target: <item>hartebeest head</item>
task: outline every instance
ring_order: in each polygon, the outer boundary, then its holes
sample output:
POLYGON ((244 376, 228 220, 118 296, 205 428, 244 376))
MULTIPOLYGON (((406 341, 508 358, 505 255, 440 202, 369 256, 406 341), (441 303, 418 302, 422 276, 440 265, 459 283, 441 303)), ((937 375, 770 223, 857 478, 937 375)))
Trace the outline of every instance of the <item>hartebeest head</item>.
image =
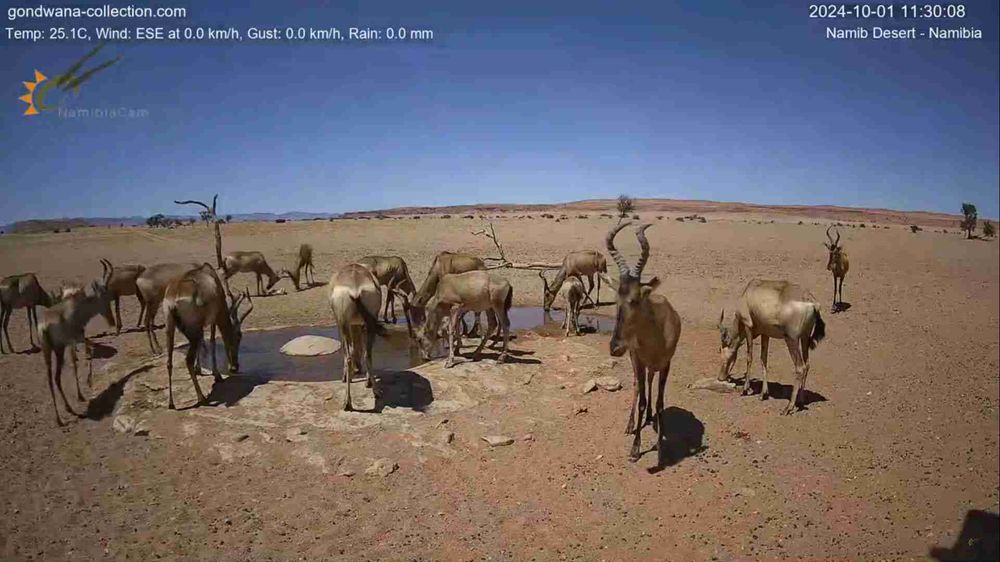
POLYGON ((641 282, 641 275, 649 256, 649 244, 644 232, 651 224, 638 225, 635 231, 642 252, 635 266, 630 268, 625 259, 614 246, 614 237, 631 221, 626 221, 611 229, 606 236, 607 250, 619 267, 619 283, 617 297, 617 311, 615 328, 610 343, 610 353, 614 356, 622 356, 628 349, 626 343, 631 335, 631 327, 637 314, 641 314, 648 296, 659 286, 660 282, 656 276, 645 282, 641 282))
POLYGON ((228 313, 232 327, 232 331, 230 335, 230 345, 225 346, 227 357, 228 368, 230 373, 239 373, 239 349, 242 337, 242 324, 245 319, 253 309, 253 303, 247 289, 237 297, 229 294, 228 313), (241 315, 239 308, 245 300, 249 305, 241 315))
POLYGON ((839 244, 841 235, 838 228, 836 232, 836 241, 830 236, 830 231, 834 226, 830 226, 825 232, 829 242, 824 244, 829 251, 829 257, 827 266, 827 270, 834 271, 837 266, 837 264, 841 262, 843 246, 839 244))

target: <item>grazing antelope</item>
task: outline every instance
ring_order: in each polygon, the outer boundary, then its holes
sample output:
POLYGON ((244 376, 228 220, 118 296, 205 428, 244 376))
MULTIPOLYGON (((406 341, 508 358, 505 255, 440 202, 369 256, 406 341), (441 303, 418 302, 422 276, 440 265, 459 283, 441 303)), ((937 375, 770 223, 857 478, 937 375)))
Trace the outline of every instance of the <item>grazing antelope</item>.
POLYGON ((153 330, 155 317, 163 300, 166 289, 169 283, 201 265, 196 263, 160 263, 147 268, 136 278, 137 293, 145 304, 144 324, 148 342, 152 353, 161 353, 160 346, 153 330))
POLYGON ((835 313, 842 307, 843 303, 842 292, 844 279, 849 269, 849 261, 848 256, 840 242, 841 235, 838 228, 836 232, 837 237, 835 242, 830 235, 830 230, 834 226, 830 226, 826 231, 826 235, 830 243, 824 243, 829 252, 827 270, 832 272, 834 287, 833 301, 831 312, 835 313))
POLYGON ((487 329, 473 355, 473 360, 478 360, 483 349, 496 329, 502 336, 502 350, 497 360, 500 364, 507 359, 510 326, 509 311, 512 305, 513 291, 509 282, 502 277, 485 271, 476 270, 458 274, 448 274, 440 277, 434 295, 427 301, 426 318, 417 335, 423 357, 428 361, 438 336, 441 321, 445 315, 449 315, 449 356, 444 367, 449 368, 455 365, 455 355, 459 352, 461 331, 461 317, 466 312, 486 312, 488 323, 487 329))
POLYGON ((402 300, 404 314, 410 336, 413 337, 410 302, 415 299, 415 287, 404 260, 397 256, 366 256, 355 262, 365 267, 371 272, 382 287, 386 288, 385 308, 381 313, 383 321, 389 322, 390 312, 392 317, 391 323, 395 324, 397 320, 395 309, 395 296, 400 295, 402 300))
POLYGON ((367 376, 367 387, 372 388, 377 404, 380 399, 380 393, 374 386, 372 347, 375 335, 384 334, 384 329, 378 324, 378 315, 381 308, 381 291, 378 281, 369 269, 359 264, 348 264, 335 272, 331 278, 329 286, 329 302, 344 346, 343 355, 344 360, 343 379, 347 386, 345 400, 343 406, 344 411, 353 411, 351 396, 351 381, 356 371, 363 368, 367 376))
POLYGON ((635 434, 629 459, 636 461, 640 455, 641 429, 651 422, 656 430, 658 447, 663 434, 663 425, 660 419, 663 410, 665 386, 681 331, 680 317, 665 296, 652 292, 661 284, 656 276, 645 282, 641 281, 642 272, 648 260, 650 247, 645 235, 648 224, 638 226, 635 231, 641 250, 640 258, 632 268, 614 246, 614 237, 631 221, 626 221, 612 228, 606 236, 606 248, 619 268, 619 284, 617 292, 617 310, 615 327, 610 343, 610 355, 619 357, 629 352, 635 378, 633 400, 626 432, 635 434), (655 410, 650 410, 647 400, 651 400, 653 379, 658 374, 658 391, 655 410), (638 403, 638 420, 634 418, 638 403))
MULTIPOLYGON (((575 335, 580 335, 579 322, 579 316, 581 307, 586 294, 583 283, 578 277, 572 276, 566 278, 558 292, 563 298, 566 304, 565 313, 565 319, 562 326, 565 330, 565 335, 569 336, 571 329, 575 335)), ((542 271, 538 271, 539 276, 543 282, 543 291, 547 296, 550 292, 549 284, 542 271)), ((550 310, 546 307, 545 311, 550 310)))
POLYGON ((172 390, 173 354, 175 328, 180 330, 189 341, 185 362, 196 392, 199 406, 207 401, 199 386, 197 376, 201 374, 200 351, 204 343, 204 328, 210 326, 210 344, 212 363, 212 373, 217 383, 222 380, 217 368, 215 346, 217 328, 221 333, 227 358, 229 373, 237 373, 239 369, 239 347, 241 342, 243 322, 253 309, 253 304, 247 291, 235 298, 230 296, 228 300, 225 286, 213 267, 206 263, 169 282, 165 291, 162 305, 166 324, 165 331, 167 347, 168 393, 168 409, 175 409, 172 390), (244 299, 250 305, 241 315, 239 309, 244 299))
MULTIPOLYGON (((454 274, 477 270, 486 270, 486 266, 482 259, 472 255, 449 252, 445 251, 438 254, 433 261, 427 277, 418 291, 413 304, 417 307, 425 307, 428 301, 435 292, 439 281, 442 276, 448 274, 454 274)), ((477 314, 470 333, 476 334, 480 325, 480 315, 477 314)))
POLYGON ((305 282, 310 287, 315 283, 313 259, 312 261, 313 250, 312 246, 308 244, 301 244, 299 250, 297 262, 293 272, 287 269, 282 269, 280 274, 286 276, 292 281, 294 286, 297 291, 301 290, 300 283, 303 273, 305 282))
POLYGON ((762 401, 769 396, 767 366, 769 338, 781 338, 785 341, 792 359, 796 377, 788 404, 782 413, 788 415, 795 412, 801 401, 809 369, 809 353, 825 336, 825 324, 820 314, 819 306, 811 295, 796 284, 785 281, 754 280, 749 282, 739 299, 739 303, 728 319, 723 309, 719 322, 722 362, 719 377, 720 381, 727 380, 732 366, 735 362, 740 345, 747 342, 747 370, 742 393, 747 396, 750 392, 753 339, 760 335, 761 341, 761 362, 763 369, 762 401))
POLYGON ((107 284, 108 289, 112 296, 114 304, 116 334, 120 334, 123 325, 120 312, 120 297, 125 296, 135 295, 140 305, 140 312, 137 320, 136 327, 140 327, 145 311, 145 302, 136 285, 136 281, 146 268, 142 265, 127 265, 116 267, 109 261, 101 258, 101 263, 104 269, 104 276, 108 279, 107 284))
MULTIPOLYGON (((47 379, 58 425, 63 425, 53 387, 57 388, 67 410, 75 415, 79 415, 70 406, 63 391, 61 375, 64 362, 64 351, 69 346, 78 399, 84 400, 80 387, 78 373, 78 359, 75 345, 82 341, 85 346, 89 346, 85 336, 85 327, 92 318, 98 314, 102 315, 111 327, 115 322, 110 308, 111 294, 103 283, 93 282, 91 294, 78 293, 44 310, 37 329, 47 373, 47 379), (53 370, 53 355, 56 360, 53 370)), ((91 384, 92 370, 89 366, 87 382, 89 388, 91 384)), ((88 366, 92 357, 88 347, 88 366)))
POLYGON ((590 296, 595 286, 594 278, 596 274, 597 300, 600 301, 600 288, 602 273, 607 273, 607 261, 601 253, 591 250, 585 250, 568 253, 565 257, 561 267, 558 271, 551 286, 551 291, 546 289, 543 304, 545 310, 549 310, 566 278, 575 277, 581 280, 585 277, 588 283, 585 298, 594 304, 594 300, 590 296))
POLYGON ((37 349, 34 339, 34 335, 38 328, 37 306, 49 307, 52 303, 51 296, 41 286, 35 274, 31 273, 7 276, 0 281, 0 327, 3 333, 0 339, 0 353, 4 353, 3 341, 5 337, 9 352, 14 352, 9 336, 8 325, 14 310, 18 308, 25 308, 28 320, 29 338, 32 350, 37 349))
POLYGON ((226 255, 223 260, 223 279, 227 282, 234 275, 241 272, 254 274, 256 278, 257 295, 262 296, 276 284, 280 278, 267 263, 262 253, 257 251, 235 251, 226 255), (267 276, 268 282, 265 289, 262 280, 262 276, 267 276))

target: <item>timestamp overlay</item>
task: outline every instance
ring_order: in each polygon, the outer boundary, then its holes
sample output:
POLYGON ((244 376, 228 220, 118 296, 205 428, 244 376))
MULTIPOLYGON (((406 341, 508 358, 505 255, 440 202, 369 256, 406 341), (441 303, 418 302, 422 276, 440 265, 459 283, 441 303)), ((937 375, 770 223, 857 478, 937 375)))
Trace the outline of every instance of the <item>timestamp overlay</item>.
POLYGON ((115 43, 156 42, 251 43, 367 44, 402 42, 432 42, 435 38, 434 27, 399 23, 384 25, 360 25, 349 22, 326 22, 290 23, 286 21, 260 22, 251 25, 221 21, 206 23, 198 21, 198 6, 164 5, 140 5, 58 6, 40 4, 6 8, 6 23, 3 36, 7 42, 45 43, 68 42, 104 42, 115 43))
POLYGON ((820 38, 833 41, 976 41, 985 39, 983 28, 979 23, 986 13, 977 13, 977 8, 986 8, 985 3, 972 2, 963 4, 879 4, 848 4, 828 3, 803 5, 803 15, 816 24, 820 38))

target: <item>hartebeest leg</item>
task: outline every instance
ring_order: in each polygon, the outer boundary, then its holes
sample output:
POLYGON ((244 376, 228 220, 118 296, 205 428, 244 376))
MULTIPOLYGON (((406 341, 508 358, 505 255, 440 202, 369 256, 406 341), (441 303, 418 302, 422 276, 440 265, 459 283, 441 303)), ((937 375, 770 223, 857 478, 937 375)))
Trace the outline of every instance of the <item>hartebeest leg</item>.
POLYGON ((77 396, 79 401, 83 402, 85 399, 81 391, 78 375, 78 358, 76 348, 76 344, 72 343, 70 346, 70 355, 73 371, 77 392, 77 396))
POLYGON ((634 375, 633 394, 633 398, 630 410, 630 414, 628 420, 625 433, 627 435, 632 434, 635 426, 636 407, 637 405, 639 393, 639 385, 638 372, 641 367, 634 355, 630 353, 630 362, 631 360, 634 375))
POLYGON ((806 381, 810 368, 809 349, 810 341, 809 337, 805 337, 800 340, 800 345, 802 356, 802 374, 797 396, 796 405, 800 408, 804 406, 806 381))
POLYGON ((763 373, 762 377, 763 377, 761 394, 760 399, 765 400, 769 397, 768 376, 767 369, 769 337, 765 335, 761 335, 761 344, 760 357, 763 373))
MULTIPOLYGON (((195 389, 199 406, 207 402, 206 398, 200 388, 197 378, 200 371, 199 352, 203 342, 203 336, 199 329, 198 336, 188 339, 190 341, 186 356, 186 363, 193 385, 195 389)), ((168 351, 171 355, 173 351, 168 351)))
MULTIPOLYGON (((166 364, 168 373, 168 408, 172 410, 175 408, 172 392, 173 353, 173 349, 175 332, 175 323, 173 317, 168 314, 165 323, 165 332, 166 342, 169 349, 166 360, 166 364)), ((147 327, 150 325, 147 319, 147 327)))
POLYGON ((211 361, 212 363, 212 372, 215 382, 221 382, 222 378, 217 367, 216 356, 216 325, 213 321, 210 330, 211 361))
POLYGON ((474 361, 478 361, 481 355, 483 349, 497 328, 497 321, 495 312, 491 310, 487 312, 487 327, 486 331, 483 335, 479 344, 473 353, 472 358, 474 361))
POLYGON ((115 323, 116 335, 120 335, 122 327, 122 323, 120 309, 120 298, 115 296, 114 301, 115 323))
POLYGON ((645 418, 642 422, 642 427, 649 425, 653 422, 653 409, 651 403, 653 399, 653 387, 654 379, 656 376, 656 371, 649 369, 647 372, 646 381, 647 385, 646 389, 647 405, 645 418))
POLYGON ((62 385, 62 379, 61 375, 64 364, 64 349, 59 349, 56 353, 56 372, 54 378, 56 387, 60 395, 67 410, 74 415, 78 415, 74 409, 70 405, 65 395, 62 385))
POLYGON ((351 395, 351 380, 353 377, 355 366, 354 356, 355 352, 355 336, 356 332, 354 326, 348 325, 343 335, 344 339, 344 362, 343 375, 346 386, 346 394, 343 406, 343 411, 353 411, 353 407, 351 395))
MULTIPOLYGON (((0 354, 7 352, 4 348, 4 336, 5 331, 3 328, 7 313, 7 309, 6 306, 0 307, 0 354)), ((13 352, 12 348, 10 351, 13 352)))
POLYGON ((792 392, 786 407, 782 412, 783 415, 790 415, 796 411, 797 403, 800 389, 804 381, 803 359, 798 341, 786 336, 785 340, 794 365, 795 375, 792 392))
POLYGON ((32 350, 37 349, 34 339, 34 335, 37 330, 37 318, 35 314, 35 306, 27 306, 26 310, 28 321, 29 342, 32 350))
POLYGON ((13 312, 13 308, 6 308, 5 314, 2 319, 2 325, 3 335, 6 339, 8 350, 12 353, 14 353, 14 349, 10 340, 8 327, 9 325, 10 318, 13 312))
POLYGON ((636 388, 638 389, 638 422, 634 429, 634 435, 633 444, 629 456, 629 460, 633 462, 639 459, 641 444, 641 430, 644 425, 642 421, 649 406, 646 394, 646 388, 647 369, 641 363, 635 362, 638 367, 635 373, 636 388))
POLYGON ((836 274, 833 277, 833 301, 831 307, 831 313, 837 313, 837 290, 838 284, 836 274))
POLYGON ((670 362, 666 367, 657 373, 658 377, 657 388, 658 388, 655 411, 653 420, 654 428, 657 433, 657 448, 659 448, 659 444, 663 429, 661 417, 664 409, 665 395, 665 387, 670 369, 670 362))
POLYGON ((369 332, 366 325, 361 331, 363 339, 363 346, 364 354, 363 363, 367 377, 366 386, 368 388, 374 388, 373 361, 372 354, 374 339, 374 334, 369 332))
POLYGON ((146 309, 146 304, 141 294, 137 292, 136 295, 140 305, 140 309, 139 314, 137 318, 136 328, 139 328, 142 324, 142 319, 144 318, 146 309))
POLYGON ((744 328, 744 338, 746 342, 746 350, 747 354, 746 363, 746 372, 742 391, 742 395, 746 396, 751 394, 750 384, 751 380, 753 349, 753 336, 749 329, 744 328))
POLYGON ((53 372, 52 355, 54 351, 48 348, 43 348, 43 352, 45 361, 47 381, 52 400, 57 423, 58 427, 63 425, 60 417, 55 393, 53 380, 55 375, 53 372))
MULTIPOLYGON (((159 343, 154 332, 154 321, 159 302, 152 301, 146 306, 144 323, 148 341, 151 350, 155 355, 162 352, 159 346, 159 343)), ((173 339, 172 336, 168 345, 172 353, 173 347, 173 339)), ((169 319, 166 324, 170 324, 169 319)))
POLYGON ((456 364, 455 357, 460 347, 460 336, 459 338, 461 319, 463 312, 460 307, 454 306, 450 312, 449 325, 449 336, 450 346, 448 359, 446 361, 445 368, 451 368, 456 364))

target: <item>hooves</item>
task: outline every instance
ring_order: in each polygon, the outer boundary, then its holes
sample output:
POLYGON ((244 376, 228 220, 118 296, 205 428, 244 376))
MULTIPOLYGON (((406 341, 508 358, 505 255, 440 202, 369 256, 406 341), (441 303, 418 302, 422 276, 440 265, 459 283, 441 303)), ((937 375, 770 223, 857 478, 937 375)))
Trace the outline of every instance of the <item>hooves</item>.
POLYGON ((354 410, 353 405, 349 402, 345 402, 343 406, 343 411, 348 412, 353 412, 354 410))

